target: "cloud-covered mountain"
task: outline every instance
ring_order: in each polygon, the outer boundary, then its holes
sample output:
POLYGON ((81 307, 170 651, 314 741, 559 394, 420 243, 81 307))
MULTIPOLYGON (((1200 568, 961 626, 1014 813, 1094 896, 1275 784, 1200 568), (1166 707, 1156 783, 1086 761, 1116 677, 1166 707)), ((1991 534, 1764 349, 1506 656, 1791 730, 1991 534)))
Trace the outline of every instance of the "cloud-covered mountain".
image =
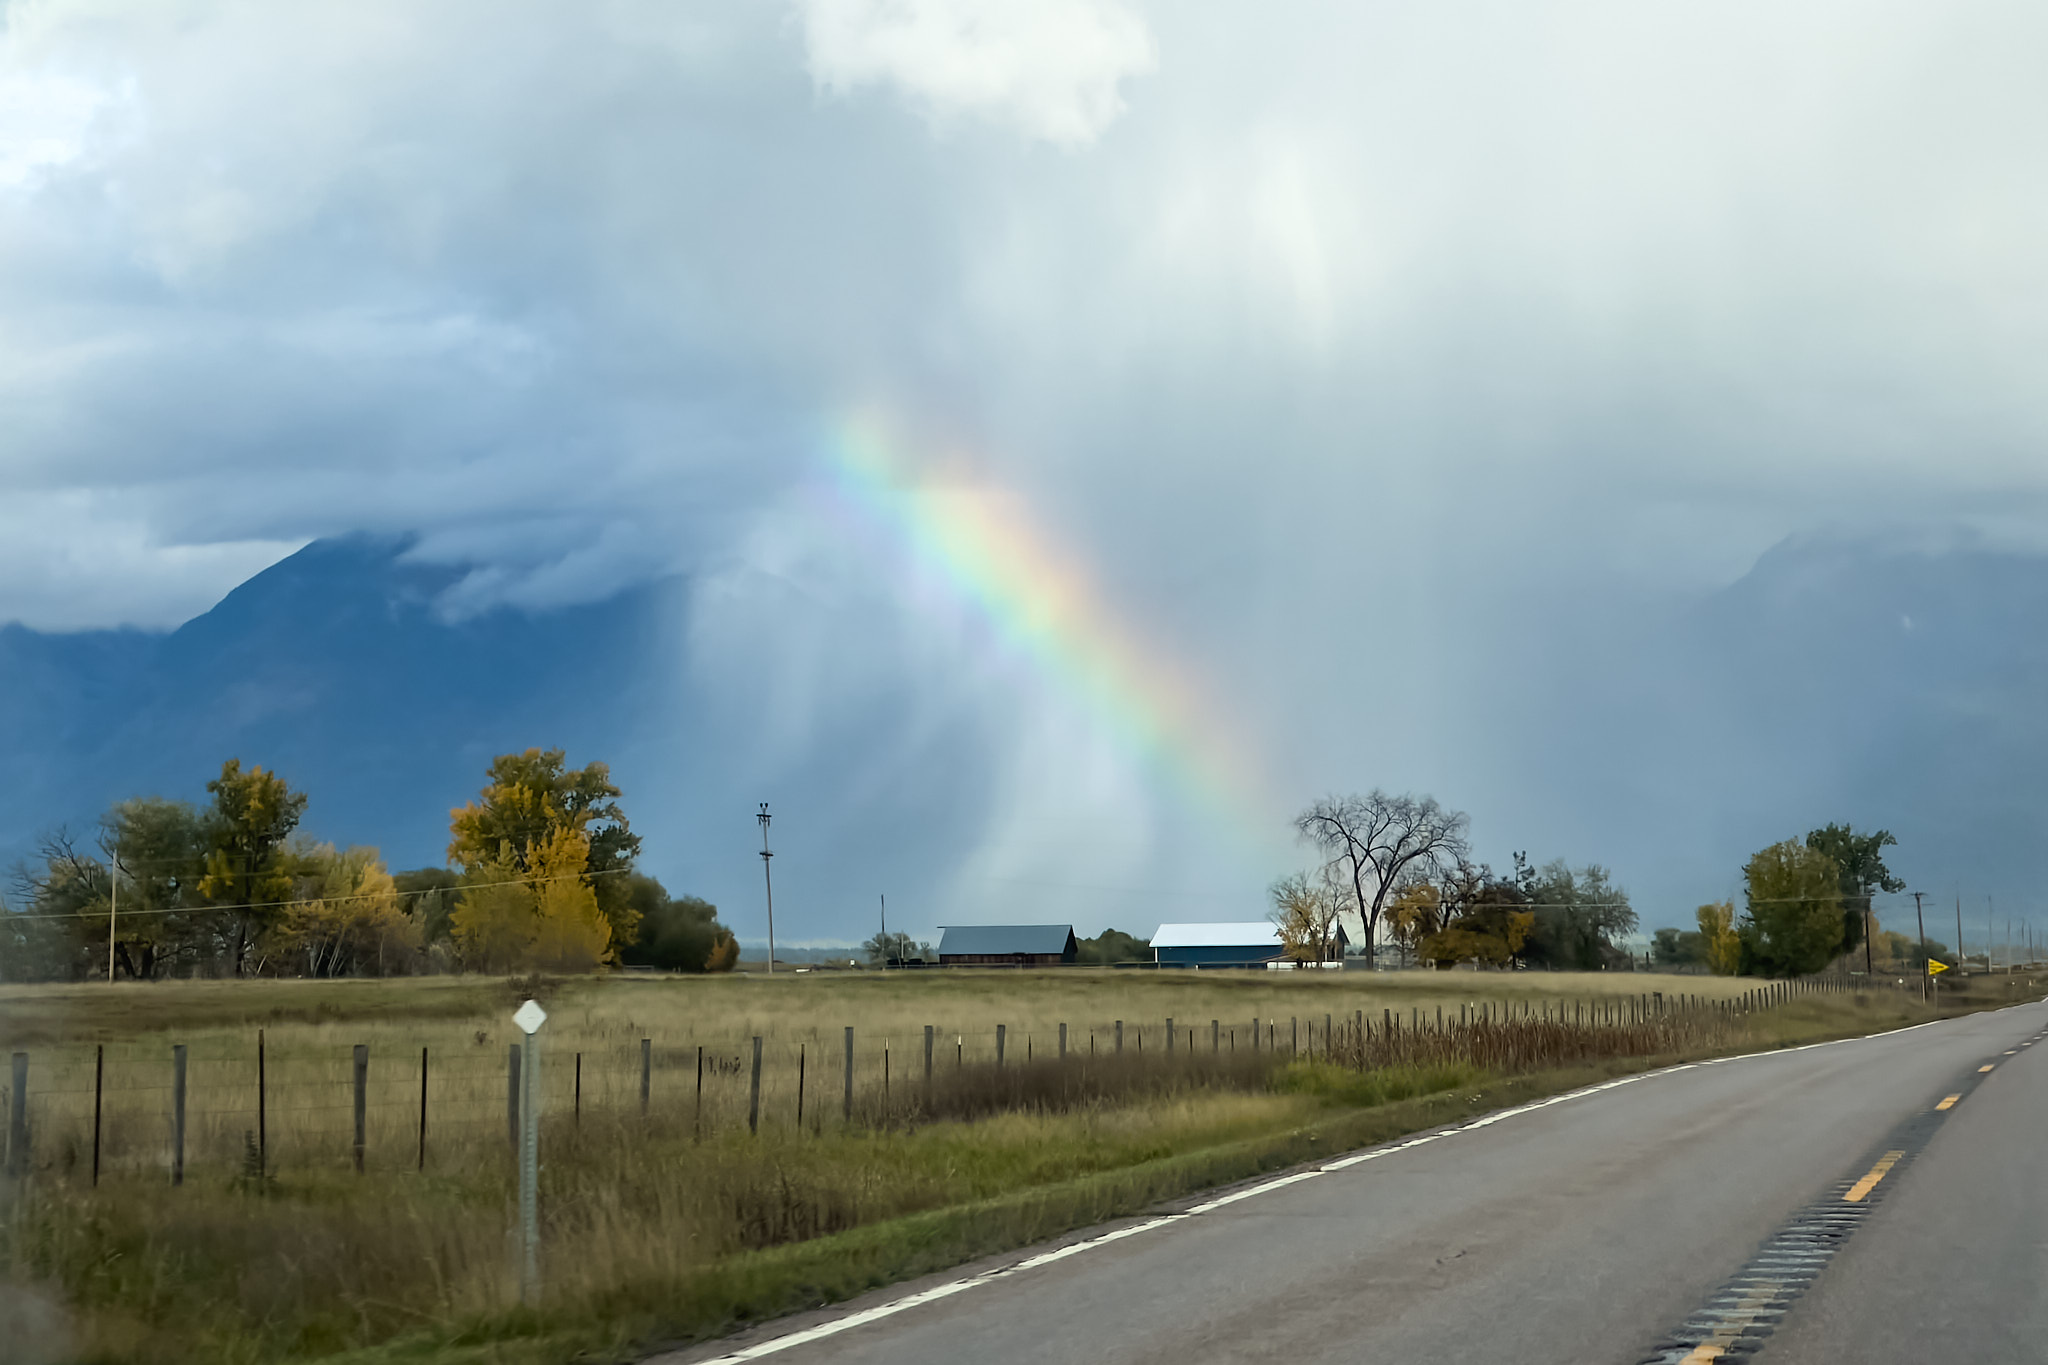
MULTIPOLYGON (((172 633, 0 631, 0 848, 14 855, 59 824, 83 830, 109 802, 143 792, 203 799, 202 783, 228 755, 274 768, 312 796, 306 828, 323 839, 379 844, 396 867, 440 862, 448 810, 472 796, 493 753, 540 744, 611 762, 657 875, 725 902, 749 939, 761 937, 753 802, 776 798, 780 929, 787 940, 859 938, 885 888, 901 928, 985 919, 997 905, 1147 928, 1172 901, 1089 884, 1085 867, 1043 884, 1000 885, 968 876, 998 837, 994 767, 974 717, 937 715, 915 689, 848 688, 861 701, 810 701, 810 724, 776 730, 738 700, 773 687, 762 660, 736 654, 694 619, 706 608, 687 581, 667 578, 575 607, 450 615, 467 570, 417 561, 402 541, 360 537, 316 543, 251 580, 172 633)), ((1547 671, 1550 683, 1477 722, 1511 730, 1493 764, 1428 783, 1445 800, 1474 807, 1482 850, 1515 847, 1612 863, 1651 924, 1681 920, 1699 900, 1734 893, 1742 859, 1760 845, 1835 820, 1892 828, 1902 842, 1894 865, 1919 889, 1965 896, 1973 935, 1990 893, 2007 914, 2033 909, 2035 847, 2048 815, 2048 560, 1964 543, 1933 547, 1810 537, 1780 544, 1737 581, 1613 652, 1547 671)), ((801 634, 811 604, 766 600, 770 623, 801 634)))
MULTIPOLYGON (((51 829, 87 833, 108 804, 141 793, 205 801, 203 784, 230 755, 274 769, 311 798, 304 829, 323 840, 379 845, 395 869, 442 862, 449 810, 474 796, 492 755, 531 746, 565 748, 572 763, 607 760, 645 843, 644 864, 674 886, 735 903, 728 918, 757 934, 759 859, 754 803, 765 796, 795 832, 776 867, 789 937, 858 937, 866 932, 875 885, 931 883, 935 848, 962 846, 981 810, 973 764, 962 762, 883 789, 869 780, 897 751, 907 718, 869 707, 796 756, 774 753, 731 696, 764 689, 746 657, 703 657, 718 644, 699 639, 691 666, 692 585, 669 577, 597 601, 542 611, 500 606, 472 616, 451 615, 469 569, 417 561, 401 539, 353 537, 317 542, 245 582, 213 608, 166 635, 131 631, 48 634, 8 625, 0 639, 0 855, 10 862, 51 829)), ((903 896, 905 924, 919 897, 903 896)))
POLYGON ((0 635, 0 689, 6 697, 5 763, 13 776, 0 803, 0 844, 16 849, 56 823, 79 828, 113 800, 143 792, 191 797, 229 755, 274 768, 315 798, 309 827, 336 841, 384 844, 399 865, 439 861, 449 807, 480 786, 483 767, 496 751, 539 743, 568 747, 573 755, 613 754, 629 747, 644 714, 644 690, 674 584, 644 586, 591 606, 540 614, 499 609, 467 620, 448 620, 439 607, 461 570, 406 561, 400 541, 354 538, 316 543, 247 581, 211 610, 164 635, 128 631, 46 635, 10 625, 0 635))

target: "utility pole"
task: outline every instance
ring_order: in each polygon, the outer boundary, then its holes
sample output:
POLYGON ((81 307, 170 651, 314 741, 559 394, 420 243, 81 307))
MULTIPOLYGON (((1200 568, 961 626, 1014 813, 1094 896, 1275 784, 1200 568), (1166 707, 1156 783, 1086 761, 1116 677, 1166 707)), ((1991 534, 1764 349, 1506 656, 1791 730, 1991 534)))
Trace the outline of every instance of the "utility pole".
POLYGON ((118 889, 118 857, 117 852, 110 857, 110 904, 107 973, 108 984, 113 984, 115 977, 116 933, 116 924, 118 889))
POLYGON ((1927 1000, 1928 982, 1933 978, 1928 963, 1928 954, 1922 902, 1924 892, 1912 892, 1916 905, 1916 917, 1923 960, 1922 981, 1922 992, 1923 1001, 1927 1000))
POLYGON ((1960 909, 1960 896, 1958 892, 1955 902, 1955 906, 1958 930, 1958 942, 1956 950, 1958 972, 1960 977, 1962 965, 1966 957, 1963 947, 1963 927, 1960 909))
POLYGON ((760 855, 763 859, 768 928, 768 954, 767 973, 772 976, 774 963, 774 945, 772 903, 772 880, 769 861, 773 855, 769 847, 768 836, 771 817, 768 803, 762 802, 759 806, 757 817, 763 835, 763 847, 760 855))
POLYGON ((882 968, 886 971, 888 966, 889 956, 889 943, 886 928, 886 893, 877 893, 880 897, 880 927, 881 935, 880 942, 882 950, 882 968))
POLYGON ((1872 963, 1872 940, 1874 932, 1874 923, 1871 895, 1864 895, 1864 922, 1866 957, 1866 980, 1874 980, 1874 971, 1872 963))

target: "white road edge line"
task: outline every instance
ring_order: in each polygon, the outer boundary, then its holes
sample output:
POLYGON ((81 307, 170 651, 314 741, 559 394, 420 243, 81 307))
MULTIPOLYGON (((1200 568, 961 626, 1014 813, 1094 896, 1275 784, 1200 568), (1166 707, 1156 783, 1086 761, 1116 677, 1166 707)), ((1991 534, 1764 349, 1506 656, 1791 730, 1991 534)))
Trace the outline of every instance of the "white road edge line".
POLYGON ((705 1361, 702 1365, 735 1365, 845 1332, 920 1306, 1259 1195, 1320 1176, 1559 1104, 1641 1081, 1706 1066, 1769 1057, 1903 1034, 1950 1020, 1931 1020, 1886 1032, 1682 1064, 1609 1080, 1479 1117, 1468 1122, 1325 1163, 1320 1166, 1262 1182, 1191 1207, 1184 1212, 1160 1215, 1047 1251, 997 1269, 945 1283, 809 1328, 779 1336, 705 1361))
POLYGON ((979 1275, 942 1284, 824 1324, 763 1342, 719 1357, 711 1365, 751 1360, 788 1348, 829 1337, 852 1328, 892 1316, 913 1307, 956 1294, 989 1282, 1056 1261, 1179 1220, 1187 1215, 1169 1214, 1097 1235, 979 1275))

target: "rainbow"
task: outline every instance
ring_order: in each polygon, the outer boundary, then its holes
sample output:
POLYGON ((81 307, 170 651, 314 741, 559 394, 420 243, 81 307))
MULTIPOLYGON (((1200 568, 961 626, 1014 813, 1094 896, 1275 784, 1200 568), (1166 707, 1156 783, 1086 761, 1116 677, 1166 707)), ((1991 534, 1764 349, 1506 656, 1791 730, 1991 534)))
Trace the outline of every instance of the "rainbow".
POLYGON ((1033 525, 1020 501, 970 479, 919 480, 904 447, 881 421, 867 417, 844 420, 830 433, 829 462, 837 494, 953 597, 971 606, 1006 648, 1032 661, 1042 678, 1081 702, 1122 746, 1224 820, 1254 846, 1269 846, 1286 835, 1286 819, 1251 751, 1186 670, 1147 641, 1111 608, 1082 561, 1054 544, 1033 525))

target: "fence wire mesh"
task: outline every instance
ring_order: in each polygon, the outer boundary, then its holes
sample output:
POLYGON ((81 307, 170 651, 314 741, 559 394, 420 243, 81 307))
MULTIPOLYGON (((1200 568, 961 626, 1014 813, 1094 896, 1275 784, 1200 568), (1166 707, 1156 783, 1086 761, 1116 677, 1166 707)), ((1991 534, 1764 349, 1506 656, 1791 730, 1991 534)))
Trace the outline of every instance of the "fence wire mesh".
MULTIPOLYGON (((1094 1020, 1020 1028, 983 1021, 928 1026, 903 1035, 817 1027, 756 1034, 708 1032, 677 1037, 541 1037, 537 1050, 542 1120, 547 1129, 623 1121, 703 1137, 741 1129, 867 1126, 1084 1103, 1180 1085, 1247 1085, 1298 1059, 1362 1069, 1462 1062, 1501 1071, 1717 1046, 1736 1036, 1743 1015, 1784 998, 1768 987, 1734 1000, 1685 995, 1601 996, 1460 1007, 1244 1019, 1094 1020)), ((7 1167, 73 1178, 156 1171, 250 1176, 321 1167, 460 1175, 516 1157, 515 1045, 479 1032, 470 1045, 369 1045, 359 1074, 356 1044, 281 1043, 252 1031, 248 1036, 208 1035, 185 1047, 182 1153, 173 1049, 158 1043, 57 1046, 17 1055, 0 1107, 9 1116, 7 1167), (26 1087, 17 1110, 12 1079, 25 1068, 26 1087)))

